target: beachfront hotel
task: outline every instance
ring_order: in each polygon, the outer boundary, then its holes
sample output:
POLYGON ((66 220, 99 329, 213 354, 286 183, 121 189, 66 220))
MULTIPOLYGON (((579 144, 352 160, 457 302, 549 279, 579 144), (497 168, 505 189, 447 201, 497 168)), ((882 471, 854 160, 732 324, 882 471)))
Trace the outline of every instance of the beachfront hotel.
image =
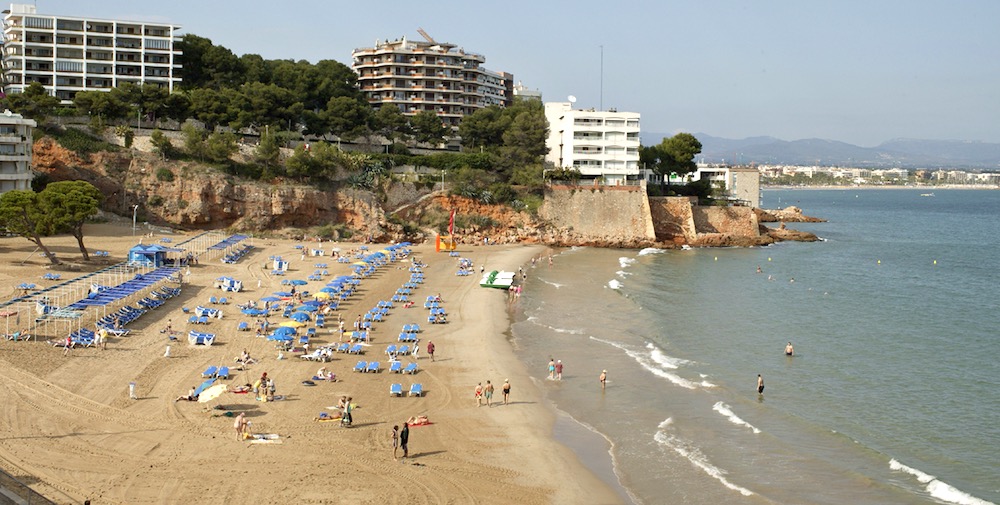
POLYGON ((375 47, 355 49, 352 54, 354 71, 358 74, 358 84, 371 105, 376 108, 386 105, 396 105, 404 115, 411 116, 423 111, 431 111, 438 115, 444 124, 453 127, 458 125, 463 117, 490 105, 509 106, 513 101, 513 74, 492 71, 483 67, 485 59, 484 55, 468 52, 454 44, 437 42, 420 29, 424 41, 409 40, 405 37, 390 41, 376 41, 375 47))
POLYGON ((587 179, 603 178, 605 184, 612 185, 622 184, 629 179, 636 179, 639 175, 640 114, 633 112, 619 112, 613 109, 606 111, 573 109, 572 102, 546 102, 545 113, 549 126, 549 133, 546 143, 548 150, 545 160, 557 167, 577 169, 587 179))
POLYGON ((25 119, 21 115, 13 113, 9 110, 5 110, 0 116, 0 194, 12 190, 30 190, 34 174, 31 170, 32 150, 32 129, 38 125, 31 119, 25 119))
POLYGON ((3 14, 3 92, 20 93, 33 82, 40 82, 51 95, 69 102, 78 91, 109 90, 125 82, 156 85, 172 92, 181 81, 177 59, 179 52, 175 48, 179 26, 160 23, 61 16, 38 14, 35 5, 13 4, 3 14))

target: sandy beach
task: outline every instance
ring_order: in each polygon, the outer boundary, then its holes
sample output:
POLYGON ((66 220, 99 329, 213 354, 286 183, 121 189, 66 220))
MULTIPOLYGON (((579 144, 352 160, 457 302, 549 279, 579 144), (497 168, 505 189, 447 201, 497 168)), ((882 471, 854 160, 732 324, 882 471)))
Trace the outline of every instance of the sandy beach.
MULTIPOLYGON (((255 238, 255 250, 235 265, 207 258, 192 267, 181 294, 129 324, 130 335, 110 339, 106 350, 82 347, 65 353, 42 340, 0 342, 0 401, 5 407, 0 420, 0 467, 56 503, 271 503, 618 503, 622 500, 551 435, 555 417, 505 338, 509 326, 505 292, 479 287, 478 268, 515 270, 543 250, 540 246, 467 246, 458 253, 477 264, 474 275, 456 276, 457 258, 433 251, 433 244, 413 246, 413 255, 425 263, 425 281, 412 293, 414 301, 441 294, 449 323, 431 326, 420 303, 408 309, 396 304, 383 323, 376 323, 372 341, 362 356, 337 353, 327 366, 339 380, 305 385, 323 364, 304 360, 294 351, 280 361, 274 343, 236 328, 240 321, 253 321, 235 306, 282 290, 281 279, 262 267, 273 254, 291 260, 287 279, 306 279, 317 261, 328 262, 329 277, 349 273, 350 265, 333 262, 329 257, 301 259, 293 241, 255 238), (173 401, 203 381, 202 370, 217 365, 231 366, 230 388, 255 381, 264 371, 275 380, 280 401, 257 402, 253 394, 224 393, 212 402, 173 401), (394 343, 403 324, 420 323, 420 357, 400 356, 403 365, 416 361, 420 370, 413 376, 389 373, 385 347, 394 343), (230 295, 222 317, 198 329, 188 325, 182 307, 208 306, 210 296, 230 295), (418 414, 427 416, 432 424, 410 428, 410 458, 393 460, 390 429, 418 414), (281 443, 237 441, 230 415, 244 411, 254 433, 277 434, 281 443), (314 420, 322 412, 330 413, 342 394, 354 397, 353 427, 314 420), (477 383, 489 380, 497 386, 493 407, 477 407, 473 392, 477 383), (184 337, 192 328, 218 335, 213 346, 190 346, 184 337), (414 381, 423 384, 424 397, 390 397, 390 384, 400 383, 406 391, 414 381), (231 276, 245 283, 241 293, 223 293, 212 285, 219 276, 231 276), (358 360, 381 360, 382 373, 352 373, 358 360), (260 362, 238 371, 233 360, 245 349, 260 362), (169 318, 182 339, 171 343, 161 331, 169 318), (501 405, 500 386, 508 378, 512 386, 510 405, 501 405), (428 340, 437 346, 433 362, 425 351, 428 340), (128 385, 135 382, 137 399, 130 399, 128 385)), ((74 238, 60 235, 44 241, 62 260, 83 265, 82 270, 50 269, 48 261, 32 253, 35 245, 19 237, 0 238, 0 295, 5 301, 23 294, 15 287, 23 281, 49 287, 45 273, 59 273, 64 281, 106 265, 82 263, 74 238)), ((410 279, 409 261, 392 262, 361 282, 358 292, 339 307, 347 326, 410 279)), ((125 259, 127 250, 138 242, 128 226, 88 225, 86 241, 91 250, 108 250, 111 264, 125 259)), ((311 342, 312 347, 338 341, 335 314, 311 342)), ((142 239, 149 244, 169 235, 174 244, 185 240, 185 234, 156 235, 142 239)), ((351 251, 359 244, 327 243, 325 247, 351 251)), ((316 292, 326 281, 313 281, 300 289, 316 292)))

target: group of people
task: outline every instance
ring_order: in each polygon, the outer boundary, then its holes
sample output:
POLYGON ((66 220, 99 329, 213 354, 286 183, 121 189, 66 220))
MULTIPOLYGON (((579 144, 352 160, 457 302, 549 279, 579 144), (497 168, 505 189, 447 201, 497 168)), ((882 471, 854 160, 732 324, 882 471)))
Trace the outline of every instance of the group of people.
MULTIPOLYGON (((482 406, 484 399, 487 407, 492 407, 492 398, 495 391, 495 386, 487 379, 485 387, 482 382, 478 383, 474 391, 474 395, 477 405, 478 406, 482 406)), ((508 404, 510 391, 511 385, 510 387, 509 379, 505 379, 504 383, 501 388, 501 390, 503 397, 503 404, 508 404)))
POLYGON ((275 397, 276 385, 274 379, 267 376, 269 375, 265 371, 258 380, 253 384, 253 392, 257 395, 256 399, 263 402, 274 401, 275 397))
POLYGON ((550 357, 550 360, 548 364, 548 380, 562 380, 563 365, 561 360, 556 360, 550 357))

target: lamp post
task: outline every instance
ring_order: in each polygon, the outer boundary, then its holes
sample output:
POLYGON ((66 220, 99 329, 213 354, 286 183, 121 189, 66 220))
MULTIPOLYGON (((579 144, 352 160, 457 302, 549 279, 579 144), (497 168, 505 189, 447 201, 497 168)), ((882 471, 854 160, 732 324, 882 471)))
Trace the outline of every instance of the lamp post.
POLYGON ((445 189, 445 180, 446 170, 442 170, 441 172, 442 182, 442 186, 441 191, 443 192, 445 189))
POLYGON ((132 231, 132 235, 135 236, 136 228, 136 221, 138 204, 135 204, 133 207, 132 231))

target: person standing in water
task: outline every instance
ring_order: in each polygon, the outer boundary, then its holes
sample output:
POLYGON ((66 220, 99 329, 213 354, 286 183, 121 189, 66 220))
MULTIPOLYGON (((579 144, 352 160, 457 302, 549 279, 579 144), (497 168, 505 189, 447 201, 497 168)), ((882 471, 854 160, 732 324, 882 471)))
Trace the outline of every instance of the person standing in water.
POLYGON ((758 374, 757 383, 757 389, 759 394, 762 395, 764 388, 764 383, 761 374, 758 374))
POLYGON ((599 377, 599 381, 603 390, 605 390, 606 386, 607 374, 606 370, 603 370, 599 377))
POLYGON ((788 342, 785 348, 785 352, 786 356, 793 356, 794 352, 793 346, 792 346, 791 342, 788 342))

